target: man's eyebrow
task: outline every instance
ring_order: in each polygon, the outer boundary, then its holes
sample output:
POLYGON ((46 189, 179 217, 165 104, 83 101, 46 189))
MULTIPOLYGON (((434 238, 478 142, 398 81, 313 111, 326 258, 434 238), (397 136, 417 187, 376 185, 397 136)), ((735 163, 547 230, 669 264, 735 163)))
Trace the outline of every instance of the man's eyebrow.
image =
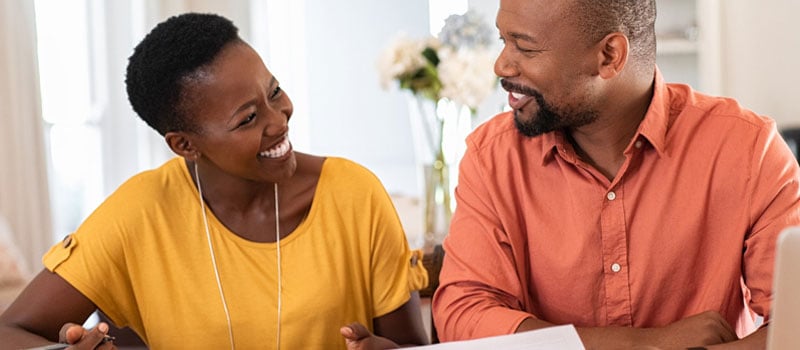
MULTIPOLYGON (((511 38, 515 40, 519 40, 526 41, 532 43, 537 43, 538 41, 532 36, 527 34, 516 32, 509 32, 508 35, 511 38)), ((495 25, 499 31, 499 27, 495 21, 495 25)))
POLYGON ((537 41, 533 36, 521 33, 511 32, 513 33, 508 33, 510 37, 517 40, 521 40, 533 43, 537 43, 537 41))

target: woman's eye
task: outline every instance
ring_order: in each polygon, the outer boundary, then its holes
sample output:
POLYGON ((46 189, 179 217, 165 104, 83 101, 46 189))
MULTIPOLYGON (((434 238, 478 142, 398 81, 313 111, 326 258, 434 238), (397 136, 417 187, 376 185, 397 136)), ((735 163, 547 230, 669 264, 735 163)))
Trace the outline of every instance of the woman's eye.
POLYGON ((256 118, 256 113, 250 113, 239 125, 240 127, 250 123, 251 122, 256 118))

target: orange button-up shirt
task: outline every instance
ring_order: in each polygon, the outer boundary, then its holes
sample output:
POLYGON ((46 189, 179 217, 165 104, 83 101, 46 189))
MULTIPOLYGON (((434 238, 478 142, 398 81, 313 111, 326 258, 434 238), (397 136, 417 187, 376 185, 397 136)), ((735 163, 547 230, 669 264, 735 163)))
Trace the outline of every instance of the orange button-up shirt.
POLYGON ((563 134, 557 131, 529 139, 516 130, 511 112, 500 114, 474 131, 467 139, 468 148, 460 165, 460 177, 456 192, 457 206, 444 246, 446 254, 433 304, 434 318, 441 339, 447 341, 513 333, 525 318, 533 317, 557 324, 593 327, 614 326, 659 327, 707 310, 715 310, 743 332, 753 321, 744 299, 753 311, 768 318, 776 237, 784 227, 800 224, 800 169, 789 148, 777 132, 774 121, 744 109, 733 100, 702 95, 683 85, 665 83, 656 71, 654 95, 648 111, 624 153, 626 160, 611 182, 599 171, 581 160, 563 134), (743 297, 742 279, 749 290, 750 298, 743 297))

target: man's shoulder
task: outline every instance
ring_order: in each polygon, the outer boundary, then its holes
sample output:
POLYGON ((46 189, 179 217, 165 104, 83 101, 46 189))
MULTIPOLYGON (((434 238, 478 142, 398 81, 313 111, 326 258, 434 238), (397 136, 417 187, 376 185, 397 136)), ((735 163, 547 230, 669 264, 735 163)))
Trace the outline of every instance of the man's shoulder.
MULTIPOLYGON (((708 121, 726 121, 757 128, 770 127, 774 124, 774 120, 767 116, 761 115, 750 109, 744 106, 737 100, 733 98, 724 96, 717 96, 688 89, 684 107, 692 110, 696 112, 708 121)), ((680 85, 671 84, 673 89, 680 85)))

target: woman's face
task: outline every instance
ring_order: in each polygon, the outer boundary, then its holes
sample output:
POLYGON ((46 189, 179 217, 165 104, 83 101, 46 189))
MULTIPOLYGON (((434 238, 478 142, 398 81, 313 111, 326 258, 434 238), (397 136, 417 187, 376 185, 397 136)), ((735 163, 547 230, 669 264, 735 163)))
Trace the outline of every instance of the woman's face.
POLYGON ((296 168, 296 159, 288 137, 288 122, 294 109, 289 98, 282 90, 277 80, 266 67, 257 53, 245 42, 233 42, 226 46, 212 63, 202 68, 184 80, 182 102, 189 123, 193 124, 197 132, 188 132, 187 136, 201 154, 204 162, 209 163, 228 174, 254 181, 279 182, 293 175, 296 168))

